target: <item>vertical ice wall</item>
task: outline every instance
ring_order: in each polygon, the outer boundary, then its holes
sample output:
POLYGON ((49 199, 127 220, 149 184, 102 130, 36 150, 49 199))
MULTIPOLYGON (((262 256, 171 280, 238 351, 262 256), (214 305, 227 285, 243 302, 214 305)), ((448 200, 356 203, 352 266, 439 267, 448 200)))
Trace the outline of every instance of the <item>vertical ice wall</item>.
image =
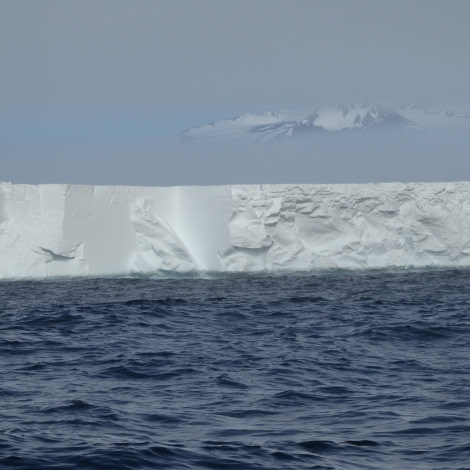
POLYGON ((138 275, 209 271, 258 272, 311 270, 329 268, 376 268, 396 266, 470 266, 470 183, 371 184, 363 185, 253 185, 197 187, 150 187, 43 185, 19 185, 0 183, 0 279, 35 278, 80 276, 138 275))
POLYGON ((229 230, 228 223, 232 213, 232 190, 230 186, 216 186, 196 187, 175 187, 177 208, 174 226, 182 241, 190 253, 198 269, 208 271, 217 271, 221 270, 220 255, 229 247, 229 230))
POLYGON ((398 183, 351 185, 254 185, 233 187, 233 214, 229 224, 230 246, 223 256, 224 269, 232 271, 284 271, 332 268, 382 268, 389 267, 470 266, 470 183, 424 183, 404 184, 398 183))
POLYGON ((0 278, 42 278, 62 276, 100 276, 217 270, 221 268, 218 253, 226 248, 228 241, 227 223, 231 213, 231 196, 229 186, 211 187, 142 187, 51 185, 17 185, 0 183, 0 278))

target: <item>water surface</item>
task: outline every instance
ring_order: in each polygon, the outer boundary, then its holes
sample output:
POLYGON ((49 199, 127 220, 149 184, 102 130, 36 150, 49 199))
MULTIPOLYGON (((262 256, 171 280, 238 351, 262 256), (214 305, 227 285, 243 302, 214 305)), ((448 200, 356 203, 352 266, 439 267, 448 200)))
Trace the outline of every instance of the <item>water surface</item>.
POLYGON ((203 279, 144 280, 138 279, 0 283, 0 468, 31 469, 229 469, 470 469, 470 271, 464 270, 420 272, 331 273, 322 275, 274 277, 236 276, 203 279))

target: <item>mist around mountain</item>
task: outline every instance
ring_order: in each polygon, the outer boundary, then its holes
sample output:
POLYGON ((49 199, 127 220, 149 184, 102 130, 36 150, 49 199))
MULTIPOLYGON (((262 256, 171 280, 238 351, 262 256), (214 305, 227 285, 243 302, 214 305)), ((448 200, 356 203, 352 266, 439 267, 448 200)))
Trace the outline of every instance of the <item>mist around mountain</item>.
POLYGON ((59 139, 49 144, 41 142, 5 149, 3 156, 2 179, 16 183, 69 183, 76 184, 160 186, 289 183, 346 183, 470 181, 470 113, 463 109, 416 106, 356 106, 320 107, 297 111, 287 110, 250 113, 189 129, 178 135, 175 126, 169 139, 129 138, 124 137, 109 142, 82 138, 70 142, 59 139))
POLYGON ((267 111, 260 113, 252 113, 248 112, 239 116, 205 124, 185 130, 180 135, 181 141, 218 141, 231 140, 259 142, 315 137, 328 133, 349 133, 396 130, 422 130, 470 125, 470 112, 462 111, 442 110, 419 106, 397 107, 378 105, 344 105, 338 106, 321 107, 309 112, 285 110, 281 111, 267 111))

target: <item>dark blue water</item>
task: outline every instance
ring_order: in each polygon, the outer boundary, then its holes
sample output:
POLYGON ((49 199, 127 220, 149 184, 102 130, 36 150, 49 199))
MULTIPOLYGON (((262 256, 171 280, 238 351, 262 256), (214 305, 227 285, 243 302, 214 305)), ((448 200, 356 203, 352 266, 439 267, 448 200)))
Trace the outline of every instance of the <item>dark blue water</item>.
POLYGON ((390 469, 470 469, 470 270, 404 273, 341 273, 310 276, 272 277, 229 277, 216 279, 142 280, 94 280, 59 282, 9 282, 0 284, 0 469, 8 469, 390 469))

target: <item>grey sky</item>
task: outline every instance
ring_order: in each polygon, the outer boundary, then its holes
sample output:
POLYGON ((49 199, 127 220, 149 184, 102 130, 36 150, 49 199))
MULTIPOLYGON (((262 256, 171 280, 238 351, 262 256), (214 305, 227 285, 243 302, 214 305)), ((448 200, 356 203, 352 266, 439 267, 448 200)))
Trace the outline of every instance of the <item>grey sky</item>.
MULTIPOLYGON (((78 154, 87 150, 97 162, 96 168, 113 168, 114 179, 93 177, 104 183, 127 181, 125 168, 119 176, 113 151, 128 152, 135 159, 151 153, 154 138, 177 132, 185 127, 247 111, 283 108, 306 108, 320 104, 384 101, 470 107, 468 46, 470 42, 470 1, 398 0, 324 0, 242 0, 232 1, 206 0, 79 0, 0 0, 0 161, 1 179, 25 180, 72 180, 78 154), (33 175, 22 173, 25 162, 34 161, 38 167, 33 175), (57 154, 59 166, 51 167, 51 154, 57 154)), ((155 151, 155 169, 169 161, 169 150, 165 150, 165 159, 155 151)), ((136 175, 129 183, 139 183, 136 175)))

